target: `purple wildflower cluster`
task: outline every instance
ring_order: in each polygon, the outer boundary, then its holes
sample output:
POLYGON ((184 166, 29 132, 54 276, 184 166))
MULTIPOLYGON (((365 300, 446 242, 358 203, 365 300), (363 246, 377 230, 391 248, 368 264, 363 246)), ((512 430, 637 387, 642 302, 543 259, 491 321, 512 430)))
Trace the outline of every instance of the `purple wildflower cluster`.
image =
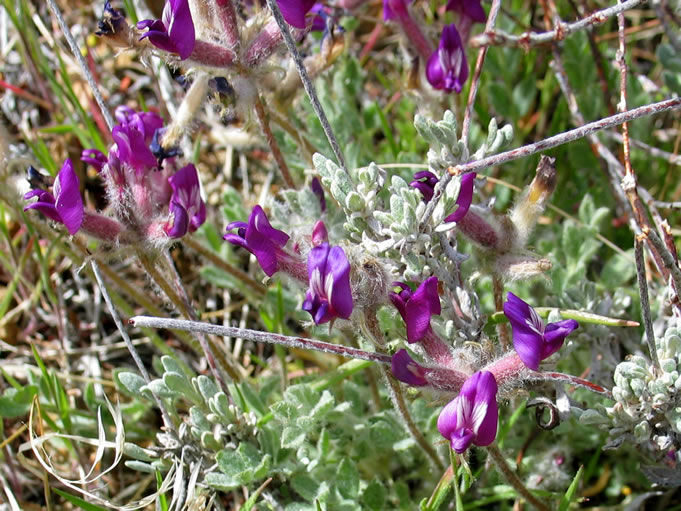
MULTIPOLYGON (((436 49, 424 32, 421 25, 410 11, 411 0, 383 0, 383 21, 394 21, 400 24, 408 39, 426 63, 425 74, 428 81, 433 88, 447 92, 461 92, 469 73, 465 50, 473 23, 484 23, 487 17, 479 0, 448 0, 445 10, 454 13, 457 21, 444 26, 436 49)), ((135 26, 139 30, 146 30, 138 40, 146 39, 157 48, 178 55, 181 60, 192 59, 209 64, 216 58, 203 55, 211 46, 197 43, 197 35, 188 0, 166 0, 161 19, 149 19, 141 21, 135 26)), ((285 20, 294 28, 300 30, 325 30, 330 7, 314 0, 277 0, 280 10, 285 20)), ((271 33, 265 28, 260 39, 252 44, 251 49, 244 52, 245 61, 251 65, 257 65, 263 58, 258 53, 271 53, 266 47, 279 39, 276 31, 271 33)), ((218 57, 225 64, 232 63, 239 56, 226 51, 224 57, 218 57)))
POLYGON ((497 394, 501 383, 517 379, 526 369, 537 370, 540 362, 559 350, 565 339, 579 325, 573 319, 545 325, 533 308, 512 293, 508 293, 508 300, 504 305, 504 311, 513 328, 513 342, 516 354, 507 355, 474 372, 469 368, 463 371, 444 341, 431 328, 431 317, 441 312, 438 291, 438 282, 436 277, 429 277, 413 293, 405 283, 395 283, 401 291, 391 294, 391 300, 406 323, 407 342, 420 344, 430 363, 426 365, 418 364, 405 349, 401 349, 392 356, 392 373, 399 380, 409 385, 421 387, 427 386, 446 391, 458 391, 457 396, 444 407, 438 419, 438 430, 447 439, 455 452, 462 453, 471 445, 484 446, 491 444, 496 437, 498 414, 497 394))
POLYGON ((301 308, 310 313, 315 324, 332 323, 338 318, 349 319, 353 310, 353 299, 350 279, 351 267, 343 247, 329 245, 327 231, 324 223, 320 221, 314 225, 310 238, 311 244, 306 261, 301 253, 300 247, 296 245, 293 249, 286 249, 290 236, 273 227, 260 205, 254 207, 248 222, 232 222, 226 227, 227 233, 222 237, 230 243, 246 249, 255 256, 264 273, 270 277, 280 270, 309 287, 301 308), (229 232, 237 229, 237 234, 229 232))
POLYGON ((82 160, 95 168, 104 181, 114 218, 97 212, 85 210, 80 193, 80 183, 70 160, 66 160, 55 180, 52 193, 37 187, 25 195, 25 200, 38 196, 38 201, 27 205, 25 209, 37 209, 50 218, 65 225, 72 235, 81 230, 100 239, 122 243, 142 240, 153 244, 179 238, 201 226, 206 218, 206 207, 201 197, 198 172, 192 163, 179 168, 175 156, 167 157, 159 162, 153 150, 160 150, 158 139, 163 127, 163 120, 155 113, 138 111, 122 106, 116 109, 115 117, 118 122, 112 131, 113 144, 106 155, 95 149, 85 149, 82 154, 82 160))

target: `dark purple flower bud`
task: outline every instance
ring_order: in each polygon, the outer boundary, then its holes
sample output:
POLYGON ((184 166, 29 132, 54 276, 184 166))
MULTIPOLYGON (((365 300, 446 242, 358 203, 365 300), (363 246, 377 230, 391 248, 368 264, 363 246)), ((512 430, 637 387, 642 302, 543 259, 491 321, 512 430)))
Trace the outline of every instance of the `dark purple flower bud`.
POLYGON ((327 28, 327 20, 329 16, 326 11, 324 6, 320 3, 315 3, 311 9, 309 14, 314 15, 310 31, 324 32, 327 28))
POLYGON ((458 396, 445 406, 439 416, 437 425, 439 431, 450 443, 453 450, 461 455, 472 443, 478 446, 486 446, 492 443, 496 437, 498 417, 498 405, 496 401, 497 384, 493 374, 487 371, 479 371, 468 378, 462 387, 458 396))
POLYGON ((312 315, 314 322, 318 325, 339 318, 348 319, 352 313, 353 303, 350 282, 350 265, 343 249, 338 246, 331 247, 327 242, 310 250, 308 257, 308 267, 309 287, 302 308, 312 315))
POLYGON ((401 14, 408 16, 407 4, 412 0, 383 0, 383 20, 386 21, 391 20, 397 18, 401 14))
POLYGON ((476 174, 472 172, 462 175, 459 192, 456 202, 458 209, 444 219, 445 222, 459 222, 466 214, 471 206, 474 188, 474 182, 476 174))
POLYGON ((391 370, 394 376, 400 381, 413 386, 424 386, 428 384, 426 377, 427 369, 417 364, 405 349, 401 349, 392 356, 391 366, 391 370))
POLYGON ((439 180, 435 174, 429 171, 419 171, 414 174, 413 181, 409 183, 410 186, 420 191, 425 202, 429 202, 432 198, 434 193, 434 189, 439 180))
POLYGON ((407 336, 407 341, 410 343, 421 341, 426 335, 430 329, 430 320, 432 315, 438 315, 442 312, 438 292, 438 281, 437 277, 430 277, 421 283, 421 284, 413 294, 410 289, 406 284, 399 282, 395 282, 394 286, 402 288, 399 293, 391 292, 390 297, 392 303, 398 310, 406 324, 407 336))
POLYGON ((53 186, 53 193, 39 189, 32 190, 24 195, 24 199, 29 199, 33 197, 38 197, 37 201, 26 206, 23 211, 35 208, 53 220, 64 224, 72 236, 80 229, 83 221, 84 211, 83 202, 79 191, 80 184, 70 159, 67 159, 55 179, 53 186))
POLYGON ((310 183, 310 187, 312 191, 317 197, 320 203, 321 212, 324 213, 326 210, 326 205, 325 194, 322 186, 320 180, 315 176, 310 183))
POLYGON ((92 166, 99 172, 101 172, 103 167, 108 161, 107 157, 101 151, 94 149, 84 149, 81 154, 81 161, 82 161, 92 166))
POLYGON ((139 40, 148 37, 150 42, 155 46, 166 51, 179 54, 181 60, 187 59, 193 51, 195 43, 195 31, 188 0, 167 0, 160 20, 144 20, 137 23, 137 28, 141 30, 146 28, 150 29, 139 40))
POLYGON ((312 241, 312 245, 316 247, 328 241, 328 233, 325 225, 323 221, 318 220, 313 227, 311 239, 312 241))
POLYGON ((197 170, 192 163, 179 170, 172 176, 168 180, 173 191, 170 206, 171 218, 166 225, 165 230, 170 238, 180 238, 188 232, 193 232, 204 223, 206 216, 206 210, 205 205, 200 195, 200 187, 197 170))
POLYGON ((431 85, 436 89, 448 92, 453 92, 460 93, 467 78, 469 73, 467 61, 459 32, 454 24, 444 26, 438 49, 431 55, 427 62, 426 73, 427 78, 431 85))
POLYGON ((127 23, 123 14, 119 11, 111 7, 109 0, 106 0, 103 11, 101 20, 98 24, 98 30, 94 33, 98 36, 102 36, 107 37, 108 41, 115 46, 122 47, 129 47, 129 42, 130 28, 127 23))
POLYGON ((263 209, 259 205, 254 207, 248 222, 231 222, 225 230, 237 229, 238 234, 226 233, 222 238, 233 244, 243 247, 255 256, 266 275, 271 276, 278 270, 278 257, 286 257, 286 253, 282 249, 289 239, 287 234, 272 227, 263 209))
POLYGON ((462 17, 466 17, 474 22, 485 23, 487 17, 484 9, 481 4, 480 0, 448 0, 446 7, 446 10, 459 13, 462 17))
POLYGON ((278 5, 284 19, 292 26, 301 29, 305 29, 306 25, 305 18, 306 14, 312 9, 315 4, 315 0, 277 0, 278 5))
POLYGON ((533 370, 537 370, 541 361, 547 358, 561 348, 566 337, 579 326, 575 319, 564 320, 546 325, 531 306, 509 291, 508 300, 503 306, 504 313, 511 323, 513 336, 513 343, 517 354, 527 367, 533 370))

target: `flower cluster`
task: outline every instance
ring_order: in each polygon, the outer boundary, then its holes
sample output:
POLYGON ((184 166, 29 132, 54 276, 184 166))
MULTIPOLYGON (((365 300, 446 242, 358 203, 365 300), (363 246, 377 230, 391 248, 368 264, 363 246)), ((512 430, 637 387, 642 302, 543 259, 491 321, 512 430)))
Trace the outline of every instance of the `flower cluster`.
POLYGON ((95 168, 104 180, 113 217, 84 209, 78 182, 71 160, 67 159, 54 182, 53 193, 37 188, 27 193, 25 199, 38 197, 38 201, 28 205, 25 209, 37 209, 50 218, 64 224, 72 235, 81 230, 104 241, 116 241, 122 244, 144 242, 157 245, 195 231, 206 219, 205 204, 201 198, 198 172, 192 163, 178 169, 175 153, 163 153, 160 161, 154 153, 158 145, 157 139, 164 125, 160 116, 150 112, 138 112, 122 105, 116 109, 115 115, 118 122, 112 131, 113 144, 106 155, 95 149, 83 150, 82 160, 95 168))
POLYGON ((300 282, 306 282, 309 287, 301 308, 310 313, 315 324, 332 323, 338 318, 348 319, 353 312, 353 300, 350 279, 351 267, 344 250, 338 246, 331 246, 327 241, 328 235, 323 222, 317 222, 313 228, 310 238, 312 245, 307 255, 307 263, 305 263, 298 245, 291 251, 285 248, 290 238, 288 234, 273 227, 260 205, 254 207, 248 222, 233 222, 228 225, 224 240, 246 249, 254 255, 265 274, 271 277, 278 271, 283 271, 300 282), (237 229, 237 233, 228 232, 237 229))
POLYGON ((457 396, 444 407, 438 419, 438 430, 447 439, 455 452, 462 453, 471 445, 484 446, 491 444, 496 437, 498 413, 497 395, 501 384, 505 386, 522 378, 526 369, 537 370, 540 362, 556 352, 562 345, 565 339, 578 325, 575 320, 566 320, 545 325, 533 308, 512 293, 508 293, 508 300, 504 305, 504 310, 513 328, 513 342, 516 353, 505 355, 474 372, 470 367, 462 366, 445 342, 434 333, 430 324, 431 316, 440 313, 440 305, 437 290, 437 279, 432 277, 424 281, 413 294, 406 285, 399 283, 400 293, 391 293, 391 299, 407 325, 407 340, 411 343, 418 342, 431 363, 427 365, 418 364, 403 348, 392 356, 392 373, 398 380, 413 386, 431 386, 440 390, 458 392, 457 396))

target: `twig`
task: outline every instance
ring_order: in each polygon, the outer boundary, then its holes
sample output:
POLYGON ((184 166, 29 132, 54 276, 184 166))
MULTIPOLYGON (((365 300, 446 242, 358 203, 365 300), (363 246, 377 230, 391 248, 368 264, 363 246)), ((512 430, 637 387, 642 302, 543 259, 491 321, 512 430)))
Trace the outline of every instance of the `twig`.
POLYGON ((660 113, 664 111, 681 107, 681 98, 674 98, 641 107, 595 121, 540 141, 472 162, 451 167, 449 171, 452 175, 461 173, 478 172, 489 167, 499 165, 537 153, 567 143, 574 141, 596 132, 616 126, 625 122, 660 113))
MULTIPOLYGON (((146 383, 149 384, 151 380, 149 375, 142 361, 125 329, 123 324, 109 295, 99 270, 98 264, 94 260, 90 260, 90 264, 101 293, 104 298, 114 322, 126 344, 127 348, 146 383)), ((169 430, 173 430, 174 427, 169 415, 162 401, 152 390, 152 394, 161 413, 165 427, 169 430)))
POLYGON ((634 240, 635 257, 637 273, 637 277, 642 314, 644 322, 646 337, 651 358, 660 375, 661 373, 661 368, 655 344, 655 340, 650 308, 647 281, 646 277, 644 257, 642 247, 642 239, 637 236, 634 240))
POLYGON ((271 333, 194 321, 160 318, 161 317, 137 316, 129 320, 130 324, 140 327, 160 328, 174 330, 197 332, 226 337, 241 338, 257 342, 282 345, 291 348, 298 348, 335 354, 348 358, 355 358, 385 364, 391 364, 391 356, 384 354, 374 353, 363 350, 316 340, 271 333))
POLYGON ((525 486, 508 464, 503 455, 495 443, 487 446, 487 450, 494 462, 509 484, 523 497, 531 504, 541 511, 550 511, 550 509, 547 505, 532 494, 525 486))
POLYGON ((560 23, 556 29, 542 33, 534 33, 528 32, 518 36, 499 31, 493 31, 487 30, 483 33, 471 39, 470 43, 471 47, 497 46, 518 47, 527 48, 538 45, 555 43, 564 39, 575 32, 593 26, 602 24, 612 17, 637 6, 646 0, 629 0, 619 4, 594 13, 573 23, 560 23))
MULTIPOLYGON (((630 137, 629 140, 631 146, 644 150, 648 155, 662 159, 674 165, 681 166, 681 155, 674 154, 660 149, 630 137)), ((606 136, 623 144, 623 137, 619 133, 607 131, 605 131, 606 136)), ((658 206, 660 203, 656 201, 658 206)))
MULTIPOLYGON (((480 48, 477 57, 476 64, 470 88, 463 120, 462 125, 461 140, 465 147, 468 143, 468 139, 472 117, 473 109, 479 86, 481 73, 485 58, 488 50, 488 46, 484 46, 480 48)), ((501 0, 493 0, 487 20, 485 28, 486 33, 493 30, 501 4, 501 0)))
POLYGON ((66 22, 60 9, 54 0, 48 0, 48 5, 57 19, 59 25, 66 39, 73 54, 76 58, 98 104, 102 114, 110 130, 114 127, 114 120, 105 103, 98 86, 66 22))
POLYGON ((650 243, 660 254, 664 268, 668 270, 674 285, 676 289, 681 289, 681 271, 674 256, 670 252, 661 239, 654 230, 646 227, 642 229, 641 237, 645 237, 650 243))
POLYGON ((335 135, 316 93, 316 91, 310 79, 301 56, 297 49, 289 28, 281 13, 276 0, 267 0, 267 3, 277 24, 284 38, 284 41, 292 57, 306 92, 325 133, 340 167, 347 171, 345 160, 335 135))
POLYGON ((273 156, 278 166, 284 181, 287 187, 293 189, 297 188, 293 180, 288 167, 272 131, 270 126, 268 116, 259 94, 256 94, 254 104, 257 117, 273 156))

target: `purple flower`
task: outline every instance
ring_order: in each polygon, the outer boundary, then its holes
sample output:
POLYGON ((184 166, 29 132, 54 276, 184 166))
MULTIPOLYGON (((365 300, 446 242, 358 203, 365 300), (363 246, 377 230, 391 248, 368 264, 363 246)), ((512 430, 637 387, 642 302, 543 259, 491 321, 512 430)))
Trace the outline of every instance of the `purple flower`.
POLYGON ((321 211, 323 214, 326 210, 326 201, 324 191, 320 181, 317 177, 314 177, 310 183, 310 187, 312 191, 318 199, 320 204, 321 211))
POLYGON ((514 347, 519 357, 527 367, 533 370, 537 370, 540 362, 560 349, 566 337, 579 326, 576 320, 571 319, 545 325, 534 309, 520 298, 509 292, 508 301, 503 304, 504 313, 512 325, 514 347))
POLYGON ((425 202, 429 202, 432 198, 434 193, 434 189, 439 180, 435 174, 429 171, 419 171, 414 174, 413 181, 408 185, 420 191, 425 202))
MULTIPOLYGON (((447 216, 444 220, 446 222, 458 222, 465 216, 471 206, 474 188, 475 173, 465 173, 461 178, 461 182, 458 196, 456 202, 458 206, 455 212, 447 216)), ((439 181, 435 174, 429 171, 419 171, 414 174, 413 181, 408 185, 420 191, 423 196, 424 201, 427 202, 431 200, 433 196, 435 187, 439 181)))
POLYGON ((417 364, 405 349, 401 349, 392 356, 391 365, 391 370, 394 376, 400 381, 413 386, 424 386, 428 384, 428 382, 426 378, 427 370, 421 366, 417 364))
POLYGON ((397 18, 400 13, 404 15, 408 15, 407 4, 412 0, 383 0, 383 20, 386 21, 397 18))
POLYGON ((315 4, 315 0, 276 0, 283 16, 287 23, 296 28, 305 29, 306 25, 305 18, 306 14, 312 9, 315 4))
POLYGON ((142 20, 137 25, 138 29, 150 29, 140 39, 147 37, 154 46, 166 51, 179 54, 181 60, 187 59, 193 51, 195 43, 195 31, 188 0, 167 0, 160 20, 142 20))
POLYGON ((146 171, 157 167, 157 160, 150 148, 155 132, 163 127, 163 119, 155 113, 149 112, 137 112, 130 108, 121 105, 115 112, 115 116, 119 123, 112 129, 112 137, 116 145, 110 149, 108 159, 110 170, 121 172, 121 163, 127 164, 134 169, 140 178, 146 171))
POLYGON ((282 249, 289 239, 287 234, 272 227, 263 209, 259 205, 254 207, 248 222, 231 222, 225 230, 237 229, 238 234, 226 233, 222 238, 231 243, 245 248, 255 256, 266 275, 271 276, 278 270, 278 259, 287 255, 282 249))
POLYGON ((405 322, 407 333, 407 341, 410 343, 418 342, 424 338, 430 329, 430 319, 432 315, 441 314, 441 307, 438 292, 438 281, 437 277, 430 277, 421 283, 415 292, 412 293, 411 289, 405 284, 400 282, 395 282, 394 286, 402 288, 400 293, 390 292, 390 300, 397 309, 405 322))
POLYGON ((29 199, 33 197, 38 197, 37 201, 26 206, 23 210, 36 209, 53 220, 64 224, 71 235, 75 234, 80 228, 83 222, 84 212, 83 202, 79 190, 80 184, 70 159, 67 159, 55 179, 53 186, 53 193, 40 189, 34 189, 24 195, 24 199, 29 199))
POLYGON ((310 11, 310 15, 314 15, 312 23, 310 30, 313 31, 324 32, 327 28, 327 20, 329 17, 325 7, 321 3, 317 2, 313 6, 310 11))
POLYGON ((350 265, 343 249, 338 246, 331 247, 328 243, 324 243, 311 249, 308 256, 308 266, 309 288, 302 306, 302 309, 310 313, 317 325, 333 320, 338 317, 348 319, 352 313, 353 303, 350 282, 350 265))
POLYGON ((328 233, 325 225, 323 221, 319 220, 314 224, 311 237, 312 245, 315 246, 319 246, 328 241, 328 233))
POLYGON ((426 75, 429 82, 436 89, 452 92, 460 93, 468 76, 468 66, 461 38, 454 24, 444 26, 438 49, 431 55, 427 62, 426 75))
POLYGON ((194 165, 190 163, 171 176, 168 180, 173 191, 170 204, 171 219, 166 225, 165 230, 170 238, 180 238, 188 232, 193 232, 204 223, 206 216, 206 210, 205 205, 200 195, 200 188, 198 174, 194 165))
POLYGON ((106 156, 101 151, 94 149, 84 149, 81 154, 81 161, 91 165, 100 173, 106 164, 108 160, 106 156))
POLYGON ((444 219, 445 222, 459 222, 466 215, 471 205, 474 188, 475 172, 470 172, 463 175, 461 178, 459 193, 456 202, 458 209, 444 219))
POLYGON ((487 371, 479 371, 468 378, 462 387, 458 396, 445 406, 439 416, 437 425, 440 432, 450 443, 453 450, 461 455, 472 443, 478 446, 486 446, 492 443, 496 437, 498 417, 498 406, 496 401, 497 383, 492 373, 487 371))
POLYGON ((467 17, 474 22, 485 23, 487 16, 479 0, 448 0, 446 7, 446 10, 457 12, 463 17, 467 17))

